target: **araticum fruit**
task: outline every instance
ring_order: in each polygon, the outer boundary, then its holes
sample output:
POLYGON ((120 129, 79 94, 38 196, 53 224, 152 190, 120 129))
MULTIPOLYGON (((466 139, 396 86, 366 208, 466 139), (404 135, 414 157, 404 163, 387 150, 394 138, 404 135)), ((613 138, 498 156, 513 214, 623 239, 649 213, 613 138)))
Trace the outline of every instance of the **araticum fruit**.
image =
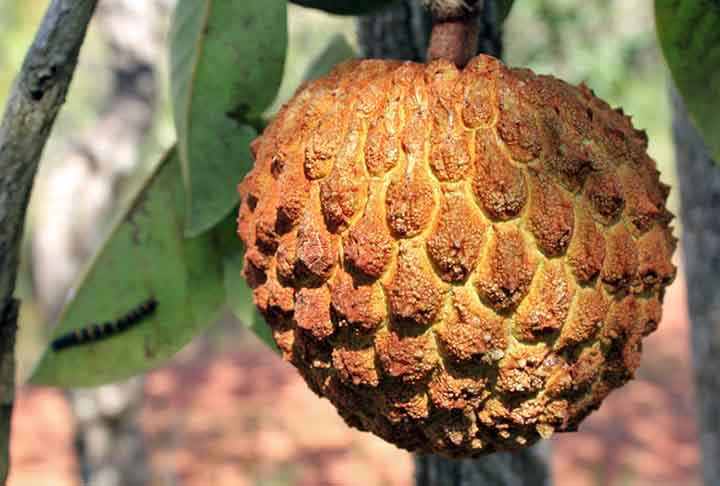
POLYGON ((524 447, 557 431, 572 431, 614 389, 632 377, 640 361, 641 340, 659 324, 664 289, 676 275, 671 259, 676 243, 668 224, 673 217, 664 206, 670 188, 660 182, 654 161, 646 153, 647 139, 620 110, 613 110, 583 85, 575 87, 549 76, 539 76, 526 69, 509 69, 493 57, 477 56, 461 71, 443 60, 422 64, 379 59, 341 63, 330 75, 302 87, 251 147, 257 163, 240 186, 239 234, 246 246, 244 274, 285 358, 296 366, 314 392, 329 399, 350 425, 374 433, 405 449, 462 457, 524 447))

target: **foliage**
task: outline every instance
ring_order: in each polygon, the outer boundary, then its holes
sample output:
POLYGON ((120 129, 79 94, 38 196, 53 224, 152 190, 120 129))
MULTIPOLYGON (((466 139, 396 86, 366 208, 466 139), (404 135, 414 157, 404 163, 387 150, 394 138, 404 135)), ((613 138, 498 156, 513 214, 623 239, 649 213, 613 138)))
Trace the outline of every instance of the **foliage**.
MULTIPOLYGON (((211 39, 211 33, 217 26, 209 10, 204 11, 206 23, 193 24, 194 16, 200 12, 180 2, 175 16, 171 54, 175 111, 179 134, 184 134, 189 154, 198 157, 183 165, 180 150, 172 149, 153 169, 119 214, 119 219, 107 240, 80 279, 74 296, 62 312, 54 337, 97 323, 112 321, 152 295, 159 303, 154 314, 128 330, 104 339, 57 351, 48 346, 30 378, 30 383, 70 387, 93 386, 120 380, 148 370, 171 357, 198 333, 217 318, 219 309, 225 301, 236 316, 270 346, 274 347, 268 328, 252 302, 251 292, 241 275, 243 248, 235 233, 237 205, 236 185, 251 167, 249 144, 256 134, 252 125, 259 122, 261 112, 272 100, 279 84, 278 74, 271 72, 282 66, 283 58, 267 67, 271 74, 256 75, 253 83, 244 74, 239 81, 228 74, 226 78, 212 79, 211 70, 229 71, 226 66, 235 63, 237 72, 261 71, 263 49, 255 46, 255 54, 238 58, 237 50, 220 48, 227 40, 211 39), (237 83, 245 86, 236 93, 212 83, 237 83), (218 203, 217 193, 225 191, 232 196, 225 202, 218 203), (187 200, 194 195, 200 195, 194 206, 187 200), (186 170, 196 176, 187 181, 186 170), (194 64, 194 71, 186 69, 194 64)), ((354 51, 343 37, 334 37, 312 64, 305 77, 322 76, 336 63, 354 55, 354 51)), ((283 57, 286 37, 284 13, 285 2, 276 2, 283 8, 282 29, 274 40, 282 46, 283 57)))
POLYGON ((47 349, 31 378, 30 383, 69 387, 97 385, 120 380, 148 370, 172 356, 186 344, 205 326, 215 319, 223 301, 222 280, 222 262, 219 241, 211 232, 195 238, 184 238, 184 220, 185 194, 176 150, 172 150, 156 167, 154 172, 123 212, 125 216, 116 226, 100 252, 81 278, 81 284, 63 312, 59 324, 55 329, 55 336, 92 324, 115 320, 151 296, 160 302, 155 313, 133 328, 104 340, 58 351, 47 349))
POLYGON ((675 83, 683 98, 693 120, 711 151, 716 161, 720 161, 720 111, 717 106, 720 101, 720 0, 655 0, 655 11, 658 37, 675 83))
POLYGON ((274 342, 269 329, 253 301, 252 292, 242 275, 244 249, 240 248, 235 251, 229 252, 224 256, 223 267, 224 265, 224 280, 226 296, 228 304, 232 312, 243 324, 251 329, 260 339, 264 343, 273 349, 279 351, 274 342))
POLYGON ((196 236, 221 221, 236 203, 237 197, 235 186, 227 181, 239 181, 251 165, 249 143, 255 136, 255 131, 249 124, 258 119, 261 113, 273 100, 281 81, 287 41, 286 0, 226 2, 179 0, 173 17, 170 39, 171 80, 175 123, 179 142, 179 152, 185 183, 188 189, 188 212, 186 234, 196 236))

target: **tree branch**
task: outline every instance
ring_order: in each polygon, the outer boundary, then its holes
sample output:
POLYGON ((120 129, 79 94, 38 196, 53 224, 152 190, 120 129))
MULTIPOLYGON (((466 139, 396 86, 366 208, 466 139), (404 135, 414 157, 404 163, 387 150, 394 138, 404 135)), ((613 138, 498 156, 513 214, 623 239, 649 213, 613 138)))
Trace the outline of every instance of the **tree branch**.
POLYGON ((14 339, 17 316, 15 311, 17 304, 13 297, 18 264, 19 247, 30 193, 40 157, 58 112, 65 99, 77 62, 78 54, 98 0, 52 0, 38 30, 8 99, 0 130, 0 236, 0 317, 0 334, 2 341, 0 348, 0 484, 5 484, 8 472, 10 420, 14 395, 14 339))
POLYGON ((386 8, 358 18, 358 42, 362 58, 382 58, 410 60, 420 62, 424 60, 431 30, 431 14, 418 0, 401 0, 391 4, 386 8))
POLYGON ((433 26, 427 53, 427 60, 442 59, 450 60, 457 66, 462 69, 472 57, 476 54, 478 41, 481 27, 478 15, 483 6, 484 2, 475 0, 425 0, 432 14, 433 26))
POLYGON ((428 61, 436 59, 446 59, 452 61, 458 68, 463 68, 476 53, 476 47, 480 30, 479 19, 475 16, 469 16, 463 19, 451 21, 438 22, 433 27, 427 54, 428 61))

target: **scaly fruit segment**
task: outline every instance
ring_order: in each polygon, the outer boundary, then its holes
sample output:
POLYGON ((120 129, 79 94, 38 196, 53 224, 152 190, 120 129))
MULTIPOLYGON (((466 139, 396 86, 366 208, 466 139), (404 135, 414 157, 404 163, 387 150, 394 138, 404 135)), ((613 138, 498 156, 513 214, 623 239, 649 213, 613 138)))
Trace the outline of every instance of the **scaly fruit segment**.
POLYGON ((285 358, 296 366, 314 392, 329 399, 350 425, 374 433, 405 449, 464 458, 527 446, 555 431, 573 430, 614 389, 630 379, 638 366, 642 338, 658 326, 664 289, 676 275, 670 260, 677 243, 669 226, 672 216, 664 206, 670 189, 660 182, 654 161, 646 153, 647 139, 620 110, 613 110, 583 85, 575 87, 549 76, 539 76, 526 69, 508 69, 498 60, 481 54, 461 70, 440 59, 427 65, 399 61, 365 60, 342 63, 328 76, 302 86, 252 146, 256 166, 239 186, 241 201, 238 233, 246 245, 245 276, 285 358))

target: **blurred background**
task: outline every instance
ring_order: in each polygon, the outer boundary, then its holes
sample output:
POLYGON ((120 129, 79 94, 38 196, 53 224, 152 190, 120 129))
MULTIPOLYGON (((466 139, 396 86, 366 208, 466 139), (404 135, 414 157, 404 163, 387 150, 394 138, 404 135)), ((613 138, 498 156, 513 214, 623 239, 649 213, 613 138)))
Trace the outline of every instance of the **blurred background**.
MULTIPOLYGON (((413 468, 411 456, 372 436, 347 428, 328 403, 315 397, 290 366, 284 363, 227 314, 164 367, 130 382, 90 391, 67 392, 53 389, 21 387, 18 391, 12 437, 11 486, 75 485, 90 477, 96 485, 151 484, 156 485, 411 485, 413 468)), ((30 208, 18 291, 24 300, 17 348, 19 384, 23 381, 47 342, 51 327, 77 275, 102 240, 119 202, 129 194, 147 165, 173 143, 174 133, 168 99, 165 37, 174 0, 101 0, 97 18, 93 21, 68 98, 44 154, 30 208)), ((667 295, 663 321, 658 331, 645 341, 643 361, 636 380, 610 396, 576 433, 552 438, 554 476, 557 486, 699 485, 697 448, 684 280, 679 251, 675 260, 681 271, 667 295)), ((586 82, 599 96, 633 116, 634 125, 648 131, 651 153, 668 184, 675 182, 667 76, 654 33, 652 3, 648 0, 518 0, 505 26, 505 62, 552 74, 573 83, 586 82)), ((355 43, 354 20, 291 6, 289 14, 290 44, 283 85, 275 107, 292 94, 311 62, 333 36, 340 34, 355 43)), ((4 101, 48 0, 0 0, 0 106, 4 101)), ((670 209, 677 215, 677 191, 671 192, 670 209)))

